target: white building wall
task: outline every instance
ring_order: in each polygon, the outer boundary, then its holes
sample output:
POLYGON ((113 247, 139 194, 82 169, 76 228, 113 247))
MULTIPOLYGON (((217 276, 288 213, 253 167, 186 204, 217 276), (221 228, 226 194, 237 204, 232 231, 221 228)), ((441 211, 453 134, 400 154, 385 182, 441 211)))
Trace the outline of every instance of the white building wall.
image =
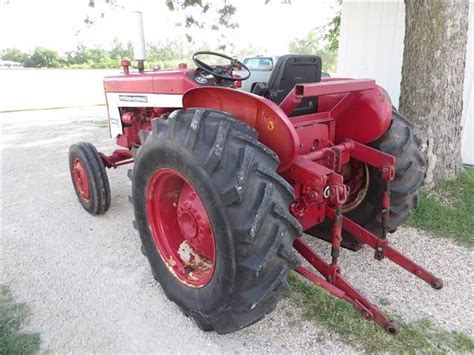
MULTIPOLYGON (((400 91, 401 72, 403 56, 403 45, 405 26, 405 7, 403 1, 355 1, 343 0, 342 11, 337 76, 361 78, 375 78, 378 84, 385 88, 391 96, 393 104, 398 107, 400 91)), ((464 163, 474 164, 474 93, 472 89, 474 66, 473 58, 474 22, 473 14, 474 2, 470 2, 468 53, 466 67, 464 98, 462 153, 464 163)))

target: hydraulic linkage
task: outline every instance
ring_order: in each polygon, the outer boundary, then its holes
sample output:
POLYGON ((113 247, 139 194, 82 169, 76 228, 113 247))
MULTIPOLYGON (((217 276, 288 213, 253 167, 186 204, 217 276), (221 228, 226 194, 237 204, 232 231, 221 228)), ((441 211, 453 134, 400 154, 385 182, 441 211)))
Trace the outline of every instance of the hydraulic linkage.
POLYGON ((303 265, 295 269, 299 274, 321 287, 336 297, 347 301, 367 319, 374 321, 390 334, 395 336, 399 331, 399 326, 351 285, 341 274, 341 269, 338 263, 343 230, 348 231, 354 238, 375 250, 374 258, 379 261, 386 259, 390 260, 429 284, 436 290, 443 288, 443 282, 421 266, 416 263, 390 246, 387 238, 390 209, 390 183, 393 179, 395 174, 395 157, 353 141, 347 141, 343 144, 332 147, 324 152, 318 151, 307 155, 305 161, 298 161, 299 166, 304 167, 306 173, 313 167, 316 172, 328 172, 327 166, 320 165, 317 161, 328 161, 323 157, 329 153, 332 161, 339 161, 342 153, 349 152, 352 157, 379 169, 384 184, 384 188, 381 198, 381 236, 376 236, 371 232, 342 214, 342 206, 346 202, 348 187, 344 185, 342 176, 338 174, 338 169, 330 171, 322 181, 327 182, 322 192, 327 204, 324 216, 332 222, 330 233, 331 251, 331 261, 327 262, 320 256, 301 238, 295 240, 293 246, 302 256, 322 277, 303 265))

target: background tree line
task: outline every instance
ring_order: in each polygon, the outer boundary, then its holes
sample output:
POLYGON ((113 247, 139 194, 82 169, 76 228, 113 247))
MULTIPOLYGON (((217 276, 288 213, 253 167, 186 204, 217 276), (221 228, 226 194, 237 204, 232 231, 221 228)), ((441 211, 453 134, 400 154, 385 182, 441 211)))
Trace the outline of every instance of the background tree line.
MULTIPOLYGON (((32 68, 62 68, 81 69, 86 68, 91 69, 118 68, 120 60, 127 58, 133 59, 133 49, 131 43, 125 43, 115 40, 111 48, 107 49, 98 47, 92 48, 87 47, 81 44, 74 50, 61 54, 51 49, 40 47, 35 48, 32 52, 24 52, 15 48, 7 48, 1 52, 1 59, 22 63, 25 67, 32 68)), ((174 43, 167 43, 157 44, 149 43, 147 46, 147 63, 149 67, 154 67, 158 66, 162 68, 174 67, 185 58, 191 54, 184 50, 174 43)))
MULTIPOLYGON (((78 45, 76 49, 63 54, 51 49, 39 47, 30 52, 25 52, 15 48, 8 48, 0 52, 1 59, 20 63, 29 68, 60 68, 83 69, 95 69, 118 68, 120 60, 125 58, 133 59, 133 50, 131 42, 125 43, 115 39, 110 49, 106 49, 98 47, 90 48, 82 44, 78 45)), ((260 54, 266 54, 261 49, 250 46, 244 49, 240 49, 233 47, 228 49, 214 48, 206 44, 184 43, 173 41, 166 41, 158 44, 152 43, 147 43, 147 60, 146 64, 148 68, 175 68, 181 62, 190 64, 190 59, 194 50, 206 49, 229 53, 241 59, 245 57, 260 54)), ((336 69, 338 44, 339 23, 340 19, 339 15, 325 26, 315 28, 302 38, 295 38, 289 43, 288 53, 316 54, 322 58, 324 72, 334 73, 336 69)))

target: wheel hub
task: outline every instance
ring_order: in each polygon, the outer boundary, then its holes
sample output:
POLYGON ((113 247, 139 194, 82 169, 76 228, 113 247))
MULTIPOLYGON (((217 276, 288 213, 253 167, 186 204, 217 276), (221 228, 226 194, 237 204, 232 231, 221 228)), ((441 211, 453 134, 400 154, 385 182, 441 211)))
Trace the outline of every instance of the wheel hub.
POLYGON ((73 174, 74 183, 78 192, 81 197, 86 203, 90 201, 90 194, 88 177, 85 169, 80 160, 76 158, 73 163, 73 174))
POLYGON ((211 239, 211 234, 210 223, 205 210, 204 206, 194 190, 189 184, 183 186, 179 197, 177 218, 178 216, 178 222, 181 232, 193 250, 203 255, 210 255, 212 252, 213 245, 207 242, 211 239))
POLYGON ((193 187, 184 176, 171 169, 162 169, 154 173, 148 184, 147 195, 147 215, 154 242, 158 252, 170 271, 178 280, 192 287, 201 287, 207 284, 212 277, 215 263, 215 243, 210 221, 202 201, 193 187))
POLYGON ((341 173, 344 179, 344 184, 349 187, 349 194, 346 203, 342 207, 342 212, 345 213, 350 211, 354 209, 361 204, 365 197, 367 193, 369 184, 369 173, 367 164, 355 159, 351 159, 349 163, 343 166, 341 173))
POLYGON ((188 241, 192 240, 197 235, 198 231, 198 229, 195 217, 190 213, 187 212, 182 209, 178 211, 178 221, 181 232, 188 241))

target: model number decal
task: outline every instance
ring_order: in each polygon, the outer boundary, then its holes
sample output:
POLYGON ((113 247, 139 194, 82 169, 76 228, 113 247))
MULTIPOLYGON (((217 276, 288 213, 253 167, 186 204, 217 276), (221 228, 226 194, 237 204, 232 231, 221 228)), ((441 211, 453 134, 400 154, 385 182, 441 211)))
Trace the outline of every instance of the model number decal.
POLYGON ((140 102, 147 103, 148 101, 148 100, 147 96, 143 96, 127 95, 119 95, 119 99, 120 101, 131 102, 140 102))

